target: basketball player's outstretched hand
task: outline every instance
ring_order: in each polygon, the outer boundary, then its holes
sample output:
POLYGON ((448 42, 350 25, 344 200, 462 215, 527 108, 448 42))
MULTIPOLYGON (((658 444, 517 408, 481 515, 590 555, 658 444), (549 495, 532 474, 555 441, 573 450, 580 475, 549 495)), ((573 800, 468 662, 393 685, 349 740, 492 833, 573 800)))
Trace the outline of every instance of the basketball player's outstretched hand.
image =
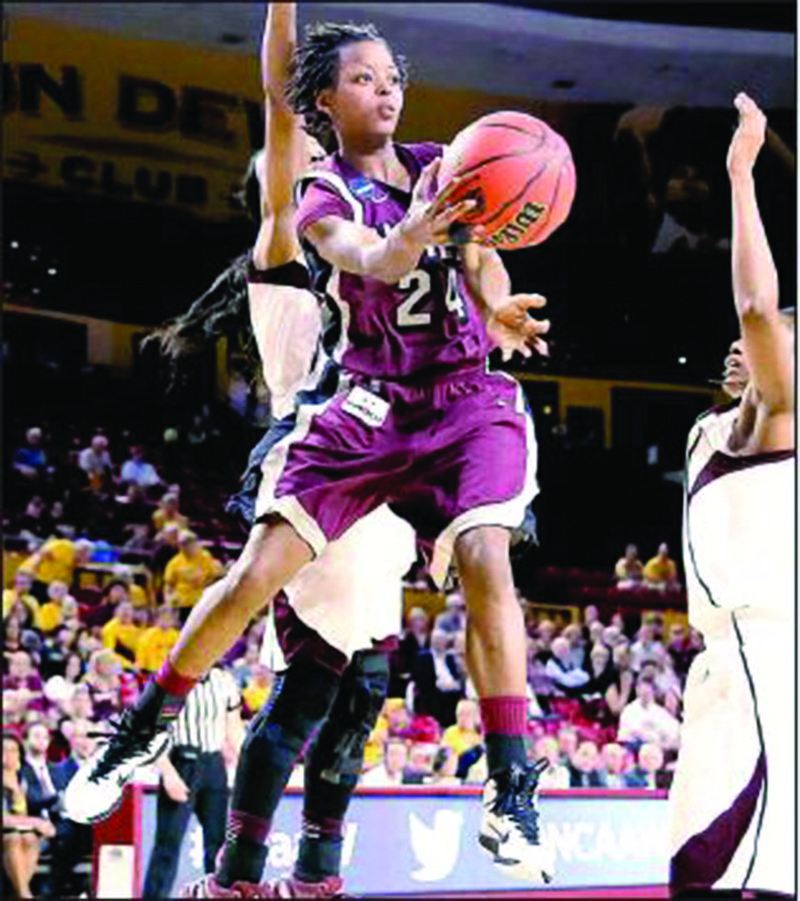
POLYGON ((424 245, 446 243, 449 239, 448 227, 475 207, 475 201, 471 199, 456 201, 452 199, 461 183, 459 178, 454 178, 438 193, 431 197, 441 161, 436 159, 424 169, 413 190, 411 204, 401 226, 403 233, 409 240, 424 245))
POLYGON ((727 163, 729 173, 746 172, 751 170, 764 143, 766 135, 766 117, 756 103, 746 94, 742 92, 736 96, 734 103, 739 113, 739 122, 729 147, 727 163))
POLYGON ((543 356, 550 356, 547 344, 541 336, 549 331, 551 321, 533 319, 529 314, 530 308, 542 308, 546 303, 546 298, 537 294, 519 294, 510 296, 504 305, 492 311, 486 325, 489 336, 501 350, 504 362, 509 360, 515 351, 527 358, 531 357, 534 350, 543 356))

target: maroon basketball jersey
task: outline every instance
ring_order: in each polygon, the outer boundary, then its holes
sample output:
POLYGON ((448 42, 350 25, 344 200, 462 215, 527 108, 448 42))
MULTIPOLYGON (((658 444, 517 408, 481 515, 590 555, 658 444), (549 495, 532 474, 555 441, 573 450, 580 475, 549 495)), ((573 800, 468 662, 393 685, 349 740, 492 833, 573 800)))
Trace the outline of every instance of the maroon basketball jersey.
MULTIPOLYGON (((490 349, 482 315, 468 294, 455 247, 427 247, 414 270, 395 285, 337 270, 322 259, 310 243, 301 237, 306 227, 327 216, 336 216, 365 225, 384 235, 404 218, 411 202, 411 194, 359 173, 336 153, 298 183, 299 206, 296 223, 317 294, 325 295, 334 321, 326 336, 330 351, 345 369, 371 377, 398 379, 425 377, 482 364, 490 349)), ((408 145, 395 144, 398 155, 415 185, 423 168, 442 153, 441 145, 425 143, 408 145)))

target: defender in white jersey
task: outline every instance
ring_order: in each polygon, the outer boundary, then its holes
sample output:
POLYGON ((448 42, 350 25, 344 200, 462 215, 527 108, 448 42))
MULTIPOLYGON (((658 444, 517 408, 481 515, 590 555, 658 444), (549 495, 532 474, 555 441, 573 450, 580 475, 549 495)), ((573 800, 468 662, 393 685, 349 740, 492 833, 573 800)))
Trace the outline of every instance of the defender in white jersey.
POLYGON ((742 335, 726 358, 724 389, 735 400, 702 415, 691 430, 687 447, 683 544, 691 624, 703 633, 706 649, 693 661, 687 680, 681 748, 671 794, 671 889, 675 897, 696 897, 725 890, 795 895, 796 832, 794 815, 797 755, 795 743, 795 587, 793 562, 796 554, 794 403, 794 313, 778 309, 777 275, 758 211, 752 168, 765 137, 765 118, 752 99, 741 93, 734 101, 741 117, 727 157, 733 201, 733 290, 742 335))

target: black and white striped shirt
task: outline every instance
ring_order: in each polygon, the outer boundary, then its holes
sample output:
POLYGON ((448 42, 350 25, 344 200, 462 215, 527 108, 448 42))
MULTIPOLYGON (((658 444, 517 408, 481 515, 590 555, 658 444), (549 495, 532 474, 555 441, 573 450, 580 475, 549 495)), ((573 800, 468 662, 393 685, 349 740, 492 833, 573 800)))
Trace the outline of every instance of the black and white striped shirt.
POLYGON ((230 672, 215 667, 187 695, 184 706, 172 727, 174 746, 190 746, 204 752, 220 752, 226 733, 226 724, 228 713, 241 707, 241 692, 230 672))

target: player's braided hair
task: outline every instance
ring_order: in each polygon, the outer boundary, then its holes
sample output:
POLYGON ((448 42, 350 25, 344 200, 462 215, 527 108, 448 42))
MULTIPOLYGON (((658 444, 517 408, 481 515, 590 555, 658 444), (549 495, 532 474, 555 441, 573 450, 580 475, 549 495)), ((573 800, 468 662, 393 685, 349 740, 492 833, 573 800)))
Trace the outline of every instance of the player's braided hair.
MULTIPOLYGON (((316 108, 316 100, 323 90, 335 86, 338 76, 339 52, 342 47, 352 43, 364 41, 385 41, 376 27, 371 24, 360 25, 353 23, 315 23, 306 28, 304 40, 297 46, 291 62, 286 92, 287 101, 296 113, 303 116, 305 130, 320 142, 326 152, 331 153, 338 147, 329 116, 316 108)), ((391 51, 404 88, 407 80, 407 65, 404 56, 391 51)))

